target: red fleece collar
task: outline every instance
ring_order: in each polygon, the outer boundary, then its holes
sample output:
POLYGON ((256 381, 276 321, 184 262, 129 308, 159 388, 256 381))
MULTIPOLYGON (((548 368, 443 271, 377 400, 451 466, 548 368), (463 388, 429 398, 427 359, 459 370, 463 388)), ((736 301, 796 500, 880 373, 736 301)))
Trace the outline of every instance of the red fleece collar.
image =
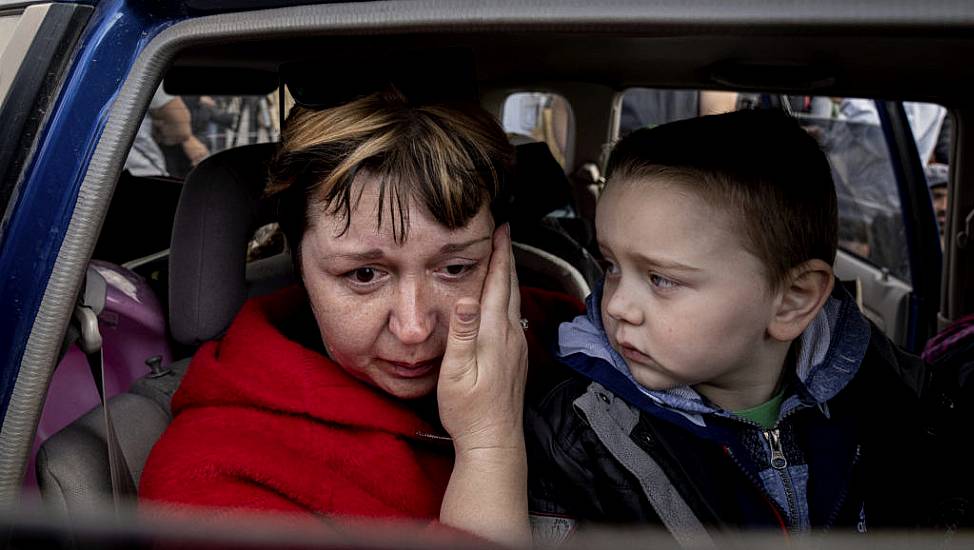
POLYGON ((291 287, 246 303, 222 340, 205 343, 193 358, 191 366, 172 402, 173 415, 191 407, 224 406, 235 405, 289 414, 308 415, 318 420, 415 437, 417 433, 440 434, 441 430, 422 420, 403 402, 354 378, 330 359, 289 339, 277 327, 306 304, 306 294, 299 287, 291 287))

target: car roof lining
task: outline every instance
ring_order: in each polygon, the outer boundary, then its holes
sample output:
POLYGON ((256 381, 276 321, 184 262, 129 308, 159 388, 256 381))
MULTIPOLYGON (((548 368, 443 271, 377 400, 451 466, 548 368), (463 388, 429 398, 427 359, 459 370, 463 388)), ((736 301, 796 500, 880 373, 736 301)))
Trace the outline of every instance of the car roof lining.
MULTIPOLYGON (((418 33, 372 36, 297 36, 258 40, 251 39, 194 46, 180 52, 172 64, 176 72, 197 68, 195 80, 177 89, 185 93, 197 89, 200 93, 226 85, 225 73, 256 71, 275 74, 283 63, 302 62, 328 72, 334 58, 343 64, 367 66, 404 49, 455 47, 469 49, 475 60, 477 78, 483 88, 512 86, 545 80, 603 84, 618 90, 636 86, 784 92, 929 101, 950 104, 961 100, 970 92, 970 68, 952 61, 974 56, 974 38, 919 30, 911 32, 866 28, 837 32, 760 33, 722 28, 685 34, 634 33, 623 35, 561 31, 442 33, 418 33), (910 70, 911 78, 903 79, 904 70, 910 70)), ((340 74, 335 85, 341 86, 340 74)))

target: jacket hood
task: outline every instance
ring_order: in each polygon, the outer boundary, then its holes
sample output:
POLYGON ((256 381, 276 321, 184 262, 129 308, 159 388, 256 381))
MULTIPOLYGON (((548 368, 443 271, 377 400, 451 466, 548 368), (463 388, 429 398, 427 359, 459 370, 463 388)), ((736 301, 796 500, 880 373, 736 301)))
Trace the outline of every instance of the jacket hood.
POLYGON ((193 358, 192 363, 172 402, 173 414, 195 407, 233 406, 276 414, 305 416, 317 421, 414 437, 416 433, 441 433, 439 429, 420 419, 407 403, 354 378, 329 358, 282 333, 281 327, 305 316, 307 296, 299 287, 291 287, 270 295, 248 301, 224 336, 219 340, 205 343, 193 358))
POLYGON ((452 445, 421 434, 435 434, 422 418, 405 403, 356 379, 324 355, 290 338, 295 332, 281 332, 302 317, 308 301, 301 289, 287 289, 246 303, 222 339, 207 343, 197 352, 172 402, 174 417, 166 431, 153 448, 140 480, 139 499, 152 501, 178 513, 190 513, 202 508, 219 508, 218 514, 254 511, 282 512, 332 518, 356 517, 436 520, 453 465, 452 445))
MULTIPOLYGON (((827 416, 827 402, 844 388, 855 376, 867 350, 870 334, 869 323, 861 314, 855 301, 841 285, 836 284, 831 296, 817 316, 796 342, 794 378, 798 382, 782 404, 780 416, 802 406, 816 406, 827 416)), ((598 284, 586 301, 587 313, 559 326, 559 359, 586 377, 598 382, 641 409, 658 416, 675 416, 698 427, 706 426, 703 414, 713 414, 728 417, 732 414, 714 405, 689 386, 680 386, 663 391, 647 389, 636 382, 623 358, 609 343, 600 314, 603 282, 598 284)))

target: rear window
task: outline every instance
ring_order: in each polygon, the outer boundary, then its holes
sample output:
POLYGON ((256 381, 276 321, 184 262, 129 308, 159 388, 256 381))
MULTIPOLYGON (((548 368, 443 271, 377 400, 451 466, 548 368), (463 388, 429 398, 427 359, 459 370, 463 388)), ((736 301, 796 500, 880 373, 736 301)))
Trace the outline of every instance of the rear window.
POLYGON ((618 136, 622 137, 637 129, 645 127, 654 127, 659 125, 699 116, 729 112, 742 107, 741 99, 736 92, 640 88, 631 88, 624 91, 621 106, 618 136))
POLYGON ((552 154, 564 169, 571 165, 570 152, 573 148, 575 123, 573 112, 569 103, 565 98, 557 94, 542 92, 520 92, 509 95, 505 100, 501 115, 502 125, 514 144, 530 141, 547 143, 552 154))

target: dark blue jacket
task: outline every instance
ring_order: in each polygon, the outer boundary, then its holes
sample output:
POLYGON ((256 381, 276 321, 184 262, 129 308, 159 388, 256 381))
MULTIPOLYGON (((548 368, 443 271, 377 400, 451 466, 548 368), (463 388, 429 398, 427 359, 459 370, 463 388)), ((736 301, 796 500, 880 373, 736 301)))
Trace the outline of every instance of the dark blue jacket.
POLYGON ((589 299, 588 314, 560 327, 559 356, 569 368, 561 382, 528 409, 527 422, 531 508, 536 517, 568 518, 568 522, 624 523, 661 523, 660 515, 630 466, 607 449, 579 406, 583 395, 597 388, 602 399, 621 399, 639 420, 623 428, 639 452, 655 461, 700 522, 708 528, 773 528, 791 532, 840 527, 865 531, 872 527, 910 527, 940 522, 929 477, 932 446, 922 399, 929 377, 923 362, 897 349, 862 316, 852 298, 839 287, 795 346, 785 398, 777 424, 769 431, 713 406, 688 386, 666 391, 648 391, 633 380, 623 359, 608 345, 598 312, 600 288, 589 299))

